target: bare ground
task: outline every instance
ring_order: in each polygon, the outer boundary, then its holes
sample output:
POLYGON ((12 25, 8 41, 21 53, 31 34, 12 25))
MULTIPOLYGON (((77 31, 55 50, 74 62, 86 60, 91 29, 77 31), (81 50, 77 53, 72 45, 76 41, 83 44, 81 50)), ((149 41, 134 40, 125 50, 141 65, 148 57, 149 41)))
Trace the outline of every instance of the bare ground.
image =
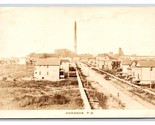
POLYGON ((84 67, 81 67, 81 75, 83 78, 84 87, 85 87, 87 91, 86 92, 88 93, 88 97, 92 97, 92 100, 96 101, 91 104, 93 110, 94 109, 108 109, 112 110, 117 109, 123 109, 125 108, 123 103, 121 103, 121 101, 117 98, 115 97, 111 94, 105 89, 96 81, 97 79, 96 80, 96 75, 92 75, 95 77, 92 77, 88 74, 91 73, 89 74, 93 73, 89 70, 88 72, 88 68, 84 67), (98 104, 97 106, 96 102, 97 100, 98 104))

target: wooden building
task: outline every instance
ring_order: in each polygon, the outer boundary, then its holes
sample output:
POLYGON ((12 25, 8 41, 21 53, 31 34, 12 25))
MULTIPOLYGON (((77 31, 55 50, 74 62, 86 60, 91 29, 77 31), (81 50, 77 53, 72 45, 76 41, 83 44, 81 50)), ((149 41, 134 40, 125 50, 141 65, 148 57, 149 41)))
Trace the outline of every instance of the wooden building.
POLYGON ((138 61, 133 61, 131 65, 133 80, 134 81, 140 81, 142 83, 150 83, 151 81, 155 81, 155 61, 153 60, 142 60, 138 61))
POLYGON ((40 80, 47 80, 54 81, 59 80, 60 64, 60 60, 57 58, 48 58, 46 59, 37 59, 35 63, 34 71, 34 75, 35 79, 40 80))

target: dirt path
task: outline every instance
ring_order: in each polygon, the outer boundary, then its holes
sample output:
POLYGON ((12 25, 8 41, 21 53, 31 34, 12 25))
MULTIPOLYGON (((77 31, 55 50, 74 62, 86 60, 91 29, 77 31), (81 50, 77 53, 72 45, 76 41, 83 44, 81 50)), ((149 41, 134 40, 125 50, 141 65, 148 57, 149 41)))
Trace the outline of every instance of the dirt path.
POLYGON ((93 80, 91 81, 95 81, 97 82, 105 89, 115 97, 120 99, 122 103, 126 104, 125 105, 125 108, 128 109, 149 109, 142 104, 129 95, 128 95, 121 90, 120 90, 114 86, 112 85, 112 81, 108 81, 103 78, 103 76, 97 73, 91 69, 87 67, 83 64, 80 65, 82 65, 81 69, 82 68, 84 74, 90 77, 88 78, 93 80))

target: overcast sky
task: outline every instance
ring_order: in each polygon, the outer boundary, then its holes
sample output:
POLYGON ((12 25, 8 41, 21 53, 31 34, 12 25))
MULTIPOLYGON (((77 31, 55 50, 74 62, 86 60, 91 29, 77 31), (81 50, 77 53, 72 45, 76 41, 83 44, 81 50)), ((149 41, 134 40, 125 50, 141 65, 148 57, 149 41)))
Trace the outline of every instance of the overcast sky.
POLYGON ((101 53, 112 52, 116 53, 121 46, 125 54, 151 55, 155 55, 155 7, 14 7, 8 8, 4 7, 0 7, 0 57, 11 56, 24 56, 32 52, 40 53, 45 52, 52 53, 55 49, 64 48, 74 50, 74 20, 78 21, 77 22, 77 43, 78 48, 77 49, 78 53, 90 53, 94 54, 101 53))

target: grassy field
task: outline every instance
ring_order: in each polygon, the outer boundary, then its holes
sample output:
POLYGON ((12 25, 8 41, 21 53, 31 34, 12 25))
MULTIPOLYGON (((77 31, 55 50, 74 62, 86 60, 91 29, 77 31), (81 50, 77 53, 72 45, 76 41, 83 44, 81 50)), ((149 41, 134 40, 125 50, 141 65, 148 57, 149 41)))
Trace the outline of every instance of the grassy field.
MULTIPOLYGON (((83 107, 83 101, 81 98, 80 91, 79 93, 77 79, 78 78, 74 77, 67 80, 59 81, 55 82, 49 81, 36 81, 32 80, 28 81, 19 79, 15 81, 12 80, 10 81, 7 80, 5 81, 1 79, 0 82, 0 110, 6 109, 9 110, 28 110, 26 109, 33 110, 56 109, 66 110, 73 109, 82 109, 83 107)), ((0 76, 3 77, 5 76, 10 77, 16 78, 33 76, 33 67, 31 66, 27 67, 24 65, 8 65, 4 67, 1 66, 0 69, 1 69, 0 76)))
POLYGON ((78 89, 77 81, 72 79, 73 80, 67 80, 56 82, 45 81, 40 82, 34 81, 18 81, 12 82, 0 81, 0 109, 16 110, 21 109, 19 110, 26 109, 35 110, 35 109, 39 110, 48 109, 74 109, 82 109, 83 107, 83 101, 82 101, 80 93, 78 89))
POLYGON ((11 65, 0 65, 0 74, 1 78, 3 76, 18 77, 16 78, 21 77, 32 76, 33 74, 34 66, 30 66, 17 64, 13 64, 11 65))

